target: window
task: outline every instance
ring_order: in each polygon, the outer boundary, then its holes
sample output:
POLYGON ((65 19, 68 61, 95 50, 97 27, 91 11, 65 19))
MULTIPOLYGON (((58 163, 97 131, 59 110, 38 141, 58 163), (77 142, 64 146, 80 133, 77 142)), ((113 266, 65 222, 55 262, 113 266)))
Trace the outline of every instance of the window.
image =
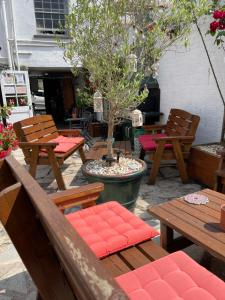
POLYGON ((36 21, 37 28, 39 32, 49 34, 65 34, 65 30, 61 28, 64 27, 65 23, 65 17, 68 13, 68 0, 34 0, 35 13, 36 21))

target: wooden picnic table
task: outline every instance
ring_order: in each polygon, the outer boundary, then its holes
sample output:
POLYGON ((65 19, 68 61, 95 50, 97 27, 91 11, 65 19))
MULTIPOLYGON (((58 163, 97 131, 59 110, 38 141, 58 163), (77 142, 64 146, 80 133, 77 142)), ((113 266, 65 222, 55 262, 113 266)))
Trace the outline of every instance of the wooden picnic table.
POLYGON ((161 232, 161 246, 165 249, 171 251, 175 251, 186 247, 193 243, 201 247, 216 257, 224 261, 225 261, 225 232, 220 227, 220 221, 221 205, 225 203, 225 195, 209 189, 205 189, 197 193, 208 197, 209 201, 206 205, 196 205, 187 203, 183 198, 178 198, 150 208, 148 212, 160 220, 161 232), (181 237, 174 239, 174 230, 181 234, 181 237))
MULTIPOLYGON (((94 160, 101 159, 103 155, 106 155, 107 153, 107 143, 104 141, 97 141, 91 148, 91 150, 85 153, 85 157, 86 161, 89 160, 94 160)), ((114 151, 119 150, 126 156, 131 156, 131 145, 130 141, 116 141, 114 144, 114 151)))

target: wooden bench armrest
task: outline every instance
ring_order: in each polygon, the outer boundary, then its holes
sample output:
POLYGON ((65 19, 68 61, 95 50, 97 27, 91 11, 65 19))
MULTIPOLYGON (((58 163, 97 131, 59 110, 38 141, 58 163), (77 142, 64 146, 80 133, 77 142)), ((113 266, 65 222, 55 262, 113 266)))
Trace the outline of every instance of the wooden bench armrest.
POLYGON ((161 131, 166 128, 166 124, 158 124, 154 125, 144 125, 143 127, 146 132, 151 131, 157 130, 161 130, 161 131))
POLYGON ((59 208, 63 210, 70 207, 82 205, 84 207, 95 205, 95 201, 98 199, 100 192, 104 190, 104 185, 101 183, 92 183, 94 184, 89 184, 84 186, 63 191, 49 195, 51 199, 59 208))
POLYGON ((29 149, 37 147, 46 148, 54 148, 59 144, 56 142, 20 142, 19 145, 20 147, 25 149, 29 149))
POLYGON ((81 136, 81 130, 77 129, 61 129, 63 130, 58 130, 58 133, 61 135, 67 136, 71 136, 76 137, 81 136))
POLYGON ((186 142, 187 143, 193 142, 194 138, 193 136, 169 136, 165 137, 153 138, 153 140, 157 142, 164 141, 168 142, 177 141, 175 140, 180 141, 184 143, 186 142))

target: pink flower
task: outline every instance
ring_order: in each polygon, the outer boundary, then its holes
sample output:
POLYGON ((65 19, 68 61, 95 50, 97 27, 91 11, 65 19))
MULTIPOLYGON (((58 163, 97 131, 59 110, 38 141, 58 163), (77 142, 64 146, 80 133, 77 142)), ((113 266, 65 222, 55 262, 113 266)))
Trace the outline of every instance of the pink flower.
POLYGON ((213 17, 213 18, 217 19, 221 19, 225 17, 225 12, 220 10, 216 10, 215 12, 214 10, 213 17))
POLYGON ((4 128, 4 126, 1 122, 0 124, 0 133, 2 133, 4 128))
POLYGON ((220 22, 214 21, 210 23, 210 31, 212 32, 216 32, 216 31, 219 27, 220 24, 218 23, 220 22))

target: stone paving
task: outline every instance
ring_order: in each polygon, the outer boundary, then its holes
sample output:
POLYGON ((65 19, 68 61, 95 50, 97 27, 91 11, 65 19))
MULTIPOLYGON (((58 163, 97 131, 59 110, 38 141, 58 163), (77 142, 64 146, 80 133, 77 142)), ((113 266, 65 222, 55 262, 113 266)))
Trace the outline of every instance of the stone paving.
MULTIPOLYGON (((36 289, 31 279, 11 242, 0 223, 0 300, 32 300, 36 299, 36 289)), ((203 187, 193 182, 186 184, 182 184, 176 169, 172 167, 163 167, 160 171, 156 184, 153 186, 146 185, 147 177, 143 178, 138 199, 135 208, 134 213, 139 216, 145 221, 159 230, 159 222, 147 213, 146 209, 151 206, 167 201, 170 199, 200 190, 203 187)), ((67 188, 69 188, 83 185, 87 183, 81 171, 82 162, 76 153, 64 163, 62 168, 63 176, 67 188)), ((225 280, 225 264, 213 258, 196 246, 192 246, 185 250, 189 255, 206 267, 210 267, 212 271, 225 280)), ((39 166, 36 179, 43 188, 49 193, 57 192, 57 185, 53 175, 49 167, 45 166, 39 166)), ((25 164, 22 152, 18 150, 13 154, 21 164, 25 164)))

